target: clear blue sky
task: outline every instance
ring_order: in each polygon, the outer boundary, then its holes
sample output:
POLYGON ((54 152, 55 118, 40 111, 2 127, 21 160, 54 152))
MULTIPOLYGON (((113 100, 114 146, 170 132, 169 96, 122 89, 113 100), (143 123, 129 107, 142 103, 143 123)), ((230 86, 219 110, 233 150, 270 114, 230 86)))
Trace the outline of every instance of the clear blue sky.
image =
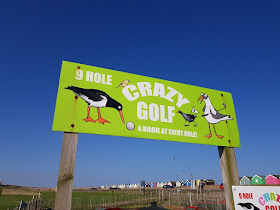
MULTIPOLYGON (((1 97, 0 109, 1 123, 0 181, 9 184, 52 187, 56 186, 60 157, 63 133, 52 131, 52 123, 55 107, 61 64, 65 60, 199 86, 231 92, 234 100, 242 148, 235 149, 240 176, 280 174, 279 161, 279 120, 280 116, 279 109, 280 26, 279 1, 173 1, 113 1, 31 1, 1 1, 0 6, 1 37, 0 41, 1 97)), ((176 180, 176 174, 182 180, 190 179, 190 173, 197 179, 211 178, 220 183, 222 179, 217 146, 213 146, 142 139, 80 134, 77 154, 74 186, 99 186, 103 184, 117 184, 138 182, 143 179, 147 181, 159 181, 176 180)))

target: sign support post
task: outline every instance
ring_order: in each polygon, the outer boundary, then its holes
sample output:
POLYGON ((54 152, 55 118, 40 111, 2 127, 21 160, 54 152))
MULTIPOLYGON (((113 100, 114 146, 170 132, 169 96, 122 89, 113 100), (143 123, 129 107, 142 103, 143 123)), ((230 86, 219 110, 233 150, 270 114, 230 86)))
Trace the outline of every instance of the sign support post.
POLYGON ((221 168, 223 180, 224 189, 226 202, 226 209, 229 210, 234 210, 234 203, 232 189, 232 185, 240 185, 239 181, 239 177, 236 159, 235 152, 233 147, 230 147, 218 146, 218 150, 219 154, 221 168))
POLYGON ((60 164, 58 177, 57 188, 55 203, 55 205, 54 209, 57 210, 65 209, 66 210, 70 210, 71 208, 72 199, 72 195, 74 176, 75 164, 78 139, 78 133, 68 133, 64 132, 62 147, 60 164))

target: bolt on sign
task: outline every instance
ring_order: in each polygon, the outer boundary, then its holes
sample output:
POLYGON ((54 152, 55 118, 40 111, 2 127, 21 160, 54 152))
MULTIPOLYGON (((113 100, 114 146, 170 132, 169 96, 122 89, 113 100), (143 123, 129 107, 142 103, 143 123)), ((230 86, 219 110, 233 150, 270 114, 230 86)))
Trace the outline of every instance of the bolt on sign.
POLYGON ((280 208, 280 186, 232 186, 232 190, 234 199, 235 209, 238 210, 246 209, 259 210, 279 210, 280 208))
POLYGON ((63 61, 62 65, 55 112, 53 123, 53 130, 58 131, 120 136, 163 140, 233 147, 240 147, 240 143, 238 129, 232 97, 230 93, 164 80, 118 71, 92 66, 70 62, 63 61))

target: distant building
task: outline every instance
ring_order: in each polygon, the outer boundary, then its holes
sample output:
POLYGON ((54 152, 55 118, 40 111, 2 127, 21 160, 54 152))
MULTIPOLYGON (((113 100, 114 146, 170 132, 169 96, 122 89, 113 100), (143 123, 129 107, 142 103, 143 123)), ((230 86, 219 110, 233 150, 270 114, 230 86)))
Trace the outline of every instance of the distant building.
POLYGON ((124 184, 122 184, 117 186, 120 188, 126 188, 126 185, 124 184))
POLYGON ((158 182, 157 185, 157 187, 163 187, 164 185, 164 183, 162 182, 158 182))
POLYGON ((203 183, 206 185, 215 185, 216 181, 212 179, 204 179, 203 183))
POLYGON ((266 176, 260 175, 255 175, 252 179, 252 185, 265 185, 266 184, 265 177, 266 176))
POLYGON ((270 174, 265 178, 266 184, 270 185, 268 184, 280 184, 280 175, 274 175, 270 174))
POLYGON ((240 181, 240 185, 252 185, 252 177, 247 176, 243 176, 245 177, 242 177, 240 181))
POLYGON ((187 182, 183 181, 179 181, 181 182, 181 186, 185 186, 185 183, 187 182))
POLYGON ((185 184, 185 186, 191 186, 191 181, 189 180, 187 180, 185 184))

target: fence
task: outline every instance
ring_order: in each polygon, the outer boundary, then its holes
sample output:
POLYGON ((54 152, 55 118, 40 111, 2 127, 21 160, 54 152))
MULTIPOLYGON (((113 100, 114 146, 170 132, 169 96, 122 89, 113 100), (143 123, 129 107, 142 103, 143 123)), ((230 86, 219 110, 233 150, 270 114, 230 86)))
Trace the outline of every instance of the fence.
MULTIPOLYGON (((226 209, 224 193, 223 191, 211 190, 213 191, 207 190, 202 191, 192 190, 164 189, 158 189, 154 190, 148 190, 144 191, 136 190, 131 191, 127 190, 126 191, 120 190, 112 190, 100 193, 100 191, 76 192, 72 199, 72 210, 89 210, 94 209, 98 207, 102 207, 139 208, 150 205, 152 201, 155 202, 159 205, 165 205, 163 204, 178 206, 197 206, 201 209, 223 210, 226 209)), ((34 199, 31 201, 24 207, 20 209, 19 206, 13 210, 40 210, 53 209, 54 205, 55 199, 46 199, 42 198, 40 199, 34 199)))

